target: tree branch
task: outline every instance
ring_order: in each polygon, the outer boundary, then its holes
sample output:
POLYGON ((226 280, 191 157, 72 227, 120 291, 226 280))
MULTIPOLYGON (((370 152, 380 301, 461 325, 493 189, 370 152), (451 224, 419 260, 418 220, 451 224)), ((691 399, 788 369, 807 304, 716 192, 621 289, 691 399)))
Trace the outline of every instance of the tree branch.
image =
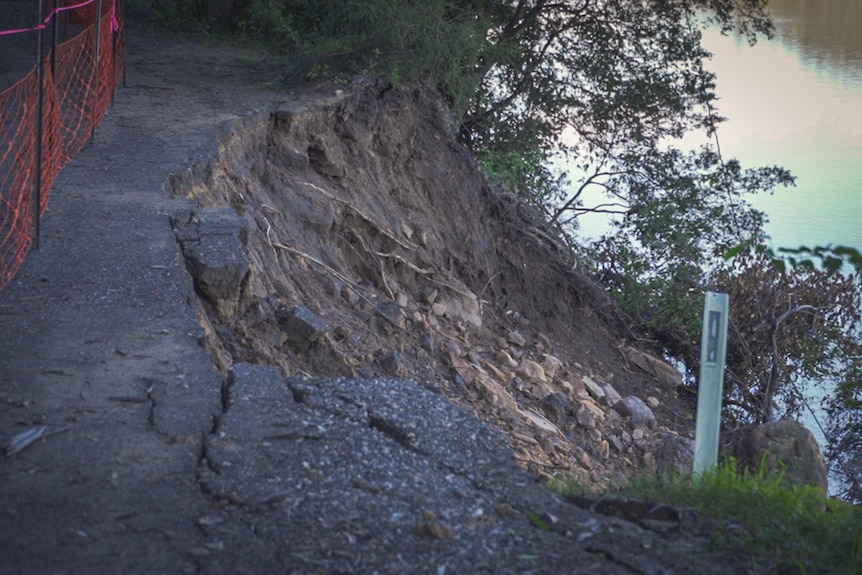
POLYGON ((789 309, 782 313, 773 323, 773 330, 771 335, 772 351, 772 359, 770 373, 765 392, 763 402, 763 423, 768 422, 772 420, 774 403, 773 398, 777 388, 777 382, 780 376, 779 363, 779 355, 777 339, 778 330, 781 324, 792 314, 806 311, 816 312, 825 309, 806 304, 789 309))

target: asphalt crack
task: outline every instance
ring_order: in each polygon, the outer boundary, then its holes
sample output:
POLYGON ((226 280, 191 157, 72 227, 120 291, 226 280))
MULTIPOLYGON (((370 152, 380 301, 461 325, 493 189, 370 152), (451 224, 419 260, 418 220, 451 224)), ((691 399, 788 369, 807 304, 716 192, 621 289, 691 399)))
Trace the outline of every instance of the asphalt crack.
POLYGON ((398 444, 407 449, 425 457, 430 455, 417 448, 416 443, 417 439, 415 434, 400 427, 392 422, 380 417, 368 414, 369 427, 377 430, 389 437, 398 444))
POLYGON ((146 385, 146 397, 149 403, 148 426, 157 433, 159 433, 156 422, 156 415, 157 403, 154 394, 155 387, 157 382, 155 380, 145 379, 144 382, 146 385))
POLYGON ((231 389, 235 381, 235 376, 232 370, 222 379, 221 390, 221 400, 222 414, 226 414, 230 409, 232 402, 231 389))

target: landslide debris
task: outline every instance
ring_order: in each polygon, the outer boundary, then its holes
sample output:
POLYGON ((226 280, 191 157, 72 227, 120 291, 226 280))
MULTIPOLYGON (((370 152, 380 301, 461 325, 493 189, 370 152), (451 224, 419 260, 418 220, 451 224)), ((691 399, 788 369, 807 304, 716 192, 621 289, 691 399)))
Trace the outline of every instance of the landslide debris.
POLYGON ((641 470, 651 472, 687 469, 692 455, 690 407, 672 396, 680 375, 663 361, 628 346, 607 296, 548 239, 540 218, 516 199, 493 188, 467 150, 455 141, 449 113, 433 93, 418 87, 395 88, 383 79, 364 79, 313 107, 287 107, 245 119, 228 131, 210 161, 173 180, 174 192, 192 199, 198 208, 174 218, 175 228, 202 303, 210 344, 225 374, 239 363, 278 365, 285 375, 411 378, 502 431, 523 467, 540 476, 568 476, 599 489, 641 470))

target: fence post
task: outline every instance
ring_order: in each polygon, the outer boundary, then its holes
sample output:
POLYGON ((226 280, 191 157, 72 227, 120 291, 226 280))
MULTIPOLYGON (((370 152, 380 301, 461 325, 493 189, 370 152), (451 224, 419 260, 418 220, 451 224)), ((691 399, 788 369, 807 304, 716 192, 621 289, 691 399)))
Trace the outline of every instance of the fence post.
POLYGON ((92 114, 91 112, 90 123, 91 130, 90 139, 94 137, 96 124, 95 119, 97 109, 100 95, 99 74, 101 28, 102 10, 102 0, 97 0, 96 5, 95 28, 95 42, 94 53, 93 76, 95 87, 94 91, 92 114))
MULTIPOLYGON (((124 4, 123 0, 114 0, 117 2, 118 12, 118 19, 121 26, 124 26, 124 4)), ((127 88, 127 80, 126 59, 124 54, 123 63, 122 74, 122 78, 123 88, 127 88)), ((116 32, 119 36, 120 31, 116 32)), ((123 35, 124 33, 124 27, 123 29, 123 35)))
MULTIPOLYGON (((111 55, 112 69, 111 87, 112 85, 111 96, 111 106, 114 105, 116 92, 113 88, 115 86, 116 78, 116 73, 117 50, 119 31, 112 26, 112 51, 111 55)), ((114 18, 119 18, 118 14, 118 10, 121 10, 121 4, 120 0, 112 0, 112 24, 114 18)))
POLYGON ((56 12, 59 0, 54 0, 51 4, 52 16, 51 31, 52 37, 51 60, 52 83, 56 83, 56 58, 58 39, 58 19, 59 13, 56 12))
MULTIPOLYGON (((35 249, 39 249, 40 239, 40 229, 42 194, 43 142, 44 82, 43 31, 41 25, 37 32, 37 85, 38 83, 36 118, 36 142, 34 206, 34 229, 32 241, 35 249)), ((47 0, 39 0, 38 12, 40 26, 45 17, 45 11, 47 0)))
POLYGON ((726 355, 726 344, 729 315, 729 296, 723 293, 707 292, 704 305, 700 376, 698 387, 698 397, 693 474, 697 477, 714 468, 717 462, 724 374, 726 355))

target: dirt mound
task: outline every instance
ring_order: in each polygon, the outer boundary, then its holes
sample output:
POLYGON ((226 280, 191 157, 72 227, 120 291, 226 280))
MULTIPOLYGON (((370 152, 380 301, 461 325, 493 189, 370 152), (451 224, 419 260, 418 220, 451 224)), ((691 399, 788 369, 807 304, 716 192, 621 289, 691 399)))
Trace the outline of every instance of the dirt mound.
MULTIPOLYGON (((658 446, 691 426, 689 420, 678 416, 668 385, 628 364, 629 352, 605 294, 567 260, 530 210, 491 186, 466 149, 456 143, 447 111, 432 94, 419 87, 396 89, 384 80, 363 80, 311 110, 286 108, 246 120, 234 129, 207 164, 173 181, 174 192, 194 199, 199 210, 176 218, 177 231, 197 282, 212 347, 226 372, 237 362, 279 365, 286 375, 410 377, 466 407, 506 434, 523 465, 537 474, 568 473, 597 486, 641 468, 655 469, 658 446), (221 235, 216 245, 229 269, 228 289, 215 289, 203 270, 201 232, 226 207, 235 219, 234 248, 227 249, 221 235), (613 405, 630 396, 659 419, 639 419, 613 405)), ((215 277, 227 267, 215 266, 215 277)))

